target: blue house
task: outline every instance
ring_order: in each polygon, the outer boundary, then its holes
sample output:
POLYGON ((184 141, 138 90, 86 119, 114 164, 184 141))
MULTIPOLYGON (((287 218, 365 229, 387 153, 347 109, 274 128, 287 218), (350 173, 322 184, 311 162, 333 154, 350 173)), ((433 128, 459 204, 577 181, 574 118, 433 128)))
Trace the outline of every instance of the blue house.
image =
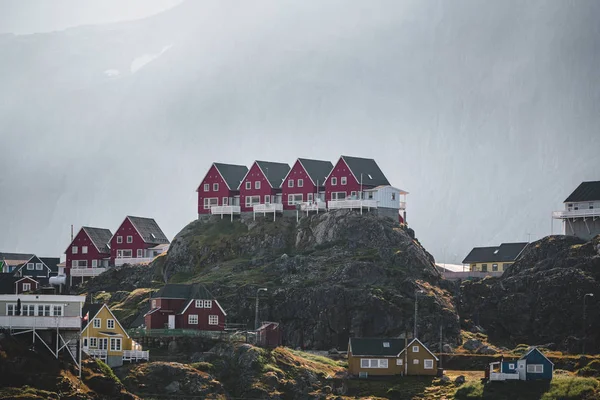
POLYGON ((522 380, 552 380, 554 364, 535 347, 533 347, 517 361, 505 361, 490 363, 488 372, 486 370, 486 377, 491 381, 522 380))

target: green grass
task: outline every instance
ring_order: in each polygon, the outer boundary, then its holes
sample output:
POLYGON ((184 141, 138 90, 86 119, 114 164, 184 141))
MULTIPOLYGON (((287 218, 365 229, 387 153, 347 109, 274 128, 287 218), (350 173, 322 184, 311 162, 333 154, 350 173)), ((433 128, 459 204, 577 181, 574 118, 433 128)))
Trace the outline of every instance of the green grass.
POLYGON ((550 382, 545 382, 523 381, 483 383, 479 381, 468 382, 456 390, 455 397, 456 400, 475 399, 498 400, 510 399, 529 400, 566 400, 597 399, 600 394, 600 382, 593 378, 585 378, 566 376, 564 377, 556 377, 550 382))
POLYGON ((197 370, 208 373, 212 373, 214 370, 214 365, 210 363, 206 362, 198 362, 190 364, 190 368, 191 367, 197 370))
POLYGON ((24 386, 19 388, 15 388, 9 387, 0 389, 0 399, 58 399, 61 397, 56 393, 47 391, 34 388, 28 386, 24 386))
POLYGON ((316 355, 311 353, 295 350, 289 349, 290 352, 296 356, 304 358, 308 360, 316 362, 334 367, 347 367, 347 362, 333 360, 327 357, 323 356, 316 355))
POLYGON ((102 361, 98 359, 95 360, 98 366, 104 375, 110 378, 118 384, 122 384, 118 377, 114 374, 113 370, 105 363, 102 361))

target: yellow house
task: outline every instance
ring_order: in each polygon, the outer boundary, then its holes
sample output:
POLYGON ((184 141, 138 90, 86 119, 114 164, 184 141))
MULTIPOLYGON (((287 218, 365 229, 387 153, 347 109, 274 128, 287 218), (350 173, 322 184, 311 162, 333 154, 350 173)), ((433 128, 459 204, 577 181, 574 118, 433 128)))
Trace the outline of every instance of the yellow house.
POLYGON ((463 265, 468 265, 470 271, 500 273, 504 272, 507 268, 515 262, 527 246, 529 243, 504 243, 496 247, 477 247, 472 249, 471 251, 463 261, 463 265))
POLYGON ((85 304, 82 313, 84 319, 82 329, 82 350, 91 357, 98 358, 106 362, 109 366, 114 367, 123 365, 123 361, 131 361, 148 360, 149 356, 149 351, 143 351, 140 345, 129 337, 126 331, 106 304, 85 304))

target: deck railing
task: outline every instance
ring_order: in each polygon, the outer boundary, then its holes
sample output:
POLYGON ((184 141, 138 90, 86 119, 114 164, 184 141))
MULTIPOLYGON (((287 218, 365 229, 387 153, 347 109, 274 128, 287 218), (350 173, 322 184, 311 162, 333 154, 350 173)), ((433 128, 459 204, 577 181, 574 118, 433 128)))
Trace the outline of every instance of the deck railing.
POLYGON ((377 200, 332 200, 327 202, 328 208, 331 209, 364 209, 377 208, 377 200))
POLYGON ((82 347, 82 351, 89 355, 89 356, 94 358, 98 358, 102 360, 106 360, 107 359, 108 351, 104 349, 91 349, 88 347, 82 347))
POLYGON ((47 329, 66 328, 79 329, 81 325, 81 320, 79 316, 72 317, 74 316, 0 316, 0 327, 3 327, 15 329, 47 329))
POLYGON ((94 277, 103 273, 108 269, 104 267, 100 268, 96 268, 92 267, 90 268, 71 268, 70 271, 70 275, 74 277, 94 277))
POLYGON ((503 373, 493 372, 491 373, 490 374, 490 381, 498 381, 515 380, 519 380, 520 378, 518 373, 503 373))
POLYGON ((211 207, 211 214, 215 215, 219 215, 223 218, 223 215, 230 215, 233 220, 233 214, 240 214, 241 212, 241 207, 239 206, 228 205, 226 206, 215 206, 211 207))
POLYGON ((574 218, 593 217, 600 217, 600 208, 598 209, 591 209, 569 210, 557 211, 553 212, 553 218, 558 219, 574 218))
POLYGON ((317 201, 319 202, 302 202, 301 205, 301 211, 305 212, 316 211, 325 211, 327 207, 326 208, 326 203, 321 201, 317 201))
POLYGON ((134 361, 145 360, 149 360, 149 351, 133 350, 124 350, 123 353, 123 361, 134 361))

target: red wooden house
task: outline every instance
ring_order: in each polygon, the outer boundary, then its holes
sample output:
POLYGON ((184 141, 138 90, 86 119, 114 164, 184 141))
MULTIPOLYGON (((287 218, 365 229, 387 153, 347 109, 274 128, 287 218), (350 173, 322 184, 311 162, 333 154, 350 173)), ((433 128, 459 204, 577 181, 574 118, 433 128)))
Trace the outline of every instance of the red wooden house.
POLYGON ((263 322, 257 331, 256 344, 259 346, 269 348, 274 348, 282 345, 282 333, 281 328, 279 323, 273 322, 263 322))
POLYGON ((145 314, 144 319, 146 329, 189 329, 209 331, 221 331, 225 329, 226 313, 211 293, 203 286, 199 284, 165 284, 151 299, 150 310, 145 314))
POLYGON ((82 227, 68 247, 65 252, 66 256, 65 273, 67 276, 71 276, 73 271, 74 276, 92 276, 95 274, 86 274, 93 269, 108 267, 110 258, 110 248, 109 244, 112 234, 110 230, 101 228, 89 227, 82 227))
POLYGON ((110 240, 111 263, 116 266, 148 262, 152 261, 156 255, 160 254, 166 250, 169 241, 164 234, 154 219, 138 217, 127 216, 110 240))
POLYGON ((372 159, 344 156, 342 155, 325 181, 326 201, 352 199, 360 199, 362 191, 380 186, 390 186, 389 182, 375 161, 372 159))
POLYGON ((240 187, 240 203, 242 212, 249 212, 253 211, 253 206, 257 204, 282 204, 282 190, 281 188, 283 180, 290 170, 289 164, 260 161, 255 161, 247 173, 242 180, 240 187))
POLYGON ((296 205, 305 202, 312 202, 318 199, 324 202, 325 180, 333 168, 332 162, 317 160, 299 158, 285 177, 283 181, 282 188, 283 208, 287 210, 292 210, 296 209, 296 205), (322 193, 323 198, 318 197, 322 193))
POLYGON ((16 277, 13 273, 0 273, 0 294, 20 294, 24 293, 33 292, 40 288, 40 283, 36 280, 29 276, 20 277, 16 277))
POLYGON ((246 166, 219 163, 213 163, 197 189, 198 197, 198 215, 211 214, 211 207, 216 206, 225 206, 229 205, 236 206, 240 206, 240 194, 239 189, 240 183, 244 177, 249 172, 246 166))

